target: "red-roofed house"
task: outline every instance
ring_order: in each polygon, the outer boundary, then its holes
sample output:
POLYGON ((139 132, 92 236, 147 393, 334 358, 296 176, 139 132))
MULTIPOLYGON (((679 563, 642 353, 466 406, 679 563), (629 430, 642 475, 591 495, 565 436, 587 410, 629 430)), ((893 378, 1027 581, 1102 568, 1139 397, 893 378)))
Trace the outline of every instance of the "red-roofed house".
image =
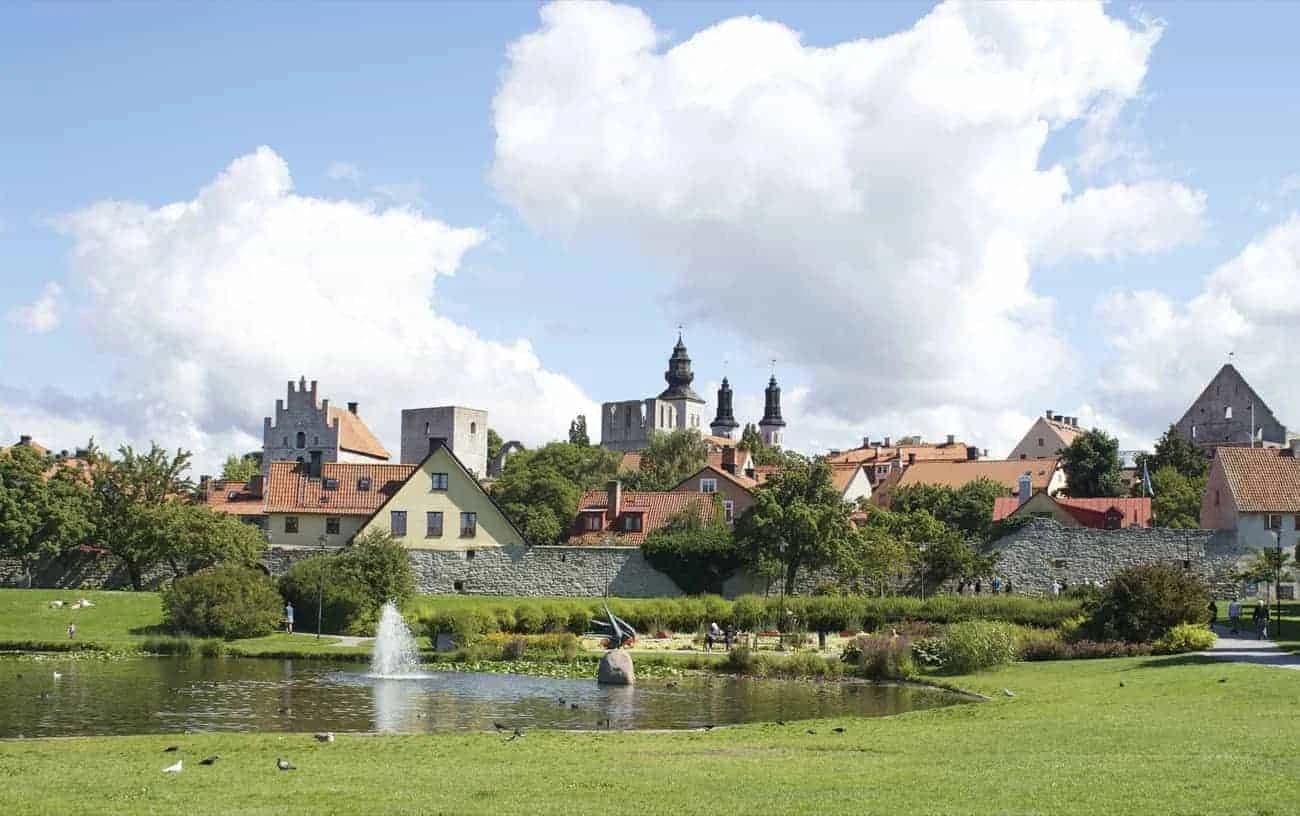
POLYGON ((273 546, 342 546, 349 542, 376 510, 388 500, 416 469, 417 465, 395 464, 330 463, 323 465, 320 477, 312 476, 308 467, 292 462, 272 462, 270 467, 264 496, 268 539, 273 546))
POLYGON ((1086 527, 1096 529, 1118 529, 1130 527, 1151 527, 1152 503, 1150 497, 1134 498, 1129 497, 1111 498, 1078 498, 1054 497, 1040 491, 1022 502, 1016 495, 995 498, 992 516, 993 522, 1012 517, 1049 517, 1066 527, 1086 527))
POLYGON ((1235 530, 1240 544, 1257 549, 1276 547, 1279 540, 1284 551, 1295 553, 1300 525, 1300 462, 1291 449, 1234 447, 1217 447, 1214 451, 1200 513, 1201 527, 1208 529, 1235 530))
POLYGON ((267 526, 263 490, 265 482, 260 474, 246 483, 231 480, 202 478, 199 487, 199 500, 213 511, 234 516, 246 523, 252 524, 266 530, 267 526))
POLYGON ((713 496, 689 491, 649 492, 623 490, 620 482, 612 481, 604 491, 597 490, 589 491, 581 497, 575 520, 567 540, 568 544, 618 546, 641 546, 648 534, 663 527, 676 515, 683 512, 696 512, 705 521, 712 519, 717 511, 717 504, 713 496))
POLYGON ((320 476, 322 464, 338 462, 376 463, 389 461, 390 455, 360 417, 358 402, 348 402, 346 410, 331 406, 328 399, 318 400, 318 382, 302 379, 296 384, 289 381, 286 400, 276 400, 275 415, 264 419, 263 448, 263 476, 269 476, 271 462, 283 461, 306 464, 312 475, 320 476))
POLYGON ((717 495, 722 501, 725 521, 731 523, 752 506, 754 499, 752 491, 757 484, 753 479, 735 475, 718 467, 708 465, 672 488, 672 492, 684 492, 707 496, 717 495))

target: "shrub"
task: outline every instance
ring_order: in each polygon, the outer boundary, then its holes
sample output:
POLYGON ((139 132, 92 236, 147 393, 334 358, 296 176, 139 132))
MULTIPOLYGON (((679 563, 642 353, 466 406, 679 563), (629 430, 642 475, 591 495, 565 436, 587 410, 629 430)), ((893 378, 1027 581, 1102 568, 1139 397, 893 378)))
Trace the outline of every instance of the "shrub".
POLYGON ((1189 652, 1203 651, 1212 647, 1218 637, 1206 625, 1200 624, 1183 623, 1174 626, 1153 644, 1153 649, 1156 654, 1177 654, 1189 652))
POLYGON ((1019 659, 1025 661, 1043 661, 1068 659, 1072 657, 1071 645, 1060 638, 1046 633, 1041 635, 1022 638, 1019 645, 1018 654, 1019 659))
POLYGON ((500 651, 504 660, 518 660, 522 658, 526 651, 528 643, 524 636, 515 635, 508 638, 500 651))
POLYGON ((872 680, 899 680, 915 675, 916 669, 911 643, 907 638, 875 635, 859 635, 844 650, 841 660, 851 666, 857 674, 872 680))
POLYGON ((280 580, 280 593, 300 611, 316 607, 319 591, 321 595, 322 629, 327 632, 368 635, 373 633, 381 607, 390 600, 399 605, 414 595, 415 582, 406 551, 382 531, 358 536, 353 544, 335 553, 310 557, 294 564, 280 580))
POLYGON ((767 609, 763 598, 753 595, 745 595, 736 599, 732 605, 732 623, 740 630, 754 632, 764 628, 770 621, 767 615, 767 609))
POLYGON ((222 565, 179 578, 164 590, 162 597, 166 625, 172 630, 200 636, 213 636, 231 639, 263 636, 275 630, 282 617, 281 600, 271 579, 260 571, 242 566, 222 565))
POLYGON ((642 553, 651 566, 666 574, 687 594, 696 594, 721 591, 723 580, 736 570, 739 565, 738 551, 733 541, 731 530, 724 521, 719 499, 715 499, 719 504, 711 521, 702 521, 697 512, 683 512, 668 520, 666 526, 649 534, 641 547, 642 553))
POLYGON ((535 604, 521 604, 514 609, 514 619, 515 623, 513 631, 523 634, 541 634, 545 623, 545 617, 542 608, 535 604))
POLYGON ((481 609, 470 607, 464 608, 442 610, 429 619, 427 626, 430 639, 435 645, 440 634, 450 635, 456 646, 462 648, 472 647, 486 635, 497 631, 497 620, 495 616, 481 609))
POLYGON ((279 590, 284 599, 297 609, 297 622, 304 623, 312 616, 306 613, 316 611, 319 597, 321 630, 326 633, 347 633, 354 622, 358 622, 366 617, 365 611, 370 602, 363 587, 343 574, 338 568, 337 556, 324 554, 307 558, 292 565, 280 579, 279 590))
POLYGON ((758 656, 747 647, 737 646, 728 653, 725 665, 729 671, 739 674, 754 674, 759 662, 758 656))
POLYGON ((955 623, 948 626, 944 636, 938 640, 938 653, 939 667, 947 673, 963 674, 1007 664, 1013 662, 1017 656, 1016 633, 1010 625, 1002 622, 976 620, 955 623))
POLYGON ((1086 629, 1091 636, 1099 639, 1149 642, 1156 640, 1178 624, 1202 622, 1205 618, 1209 597, 1208 589, 1201 579, 1188 571, 1166 564, 1151 564, 1126 568, 1118 573, 1107 583, 1100 601, 1091 614, 1086 629))

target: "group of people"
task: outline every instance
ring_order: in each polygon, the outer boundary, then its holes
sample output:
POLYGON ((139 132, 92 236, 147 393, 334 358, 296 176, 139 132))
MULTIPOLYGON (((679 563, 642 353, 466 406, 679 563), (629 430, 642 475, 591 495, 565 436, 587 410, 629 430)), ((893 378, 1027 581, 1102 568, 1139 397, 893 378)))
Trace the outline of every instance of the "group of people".
POLYGON ((705 634, 705 651, 711 651, 714 646, 720 642, 724 644, 725 650, 730 651, 733 639, 733 631, 729 625, 725 630, 721 628, 715 620, 709 624, 705 634))
MULTIPOLYGON (((969 592, 976 594, 982 594, 984 587, 983 579, 978 577, 974 579, 964 578, 959 581, 957 587, 958 594, 965 594, 969 592)), ((1010 580, 1005 581, 999 576, 994 576, 988 584, 991 594, 1012 593, 1012 588, 1010 580)))
MULTIPOLYGON (((1268 635, 1269 611, 1264 598, 1258 598, 1252 613, 1251 621, 1258 639, 1266 639, 1268 635)), ((1242 604, 1238 599, 1234 598, 1228 606, 1229 632, 1234 635, 1239 634, 1241 626, 1242 604)))

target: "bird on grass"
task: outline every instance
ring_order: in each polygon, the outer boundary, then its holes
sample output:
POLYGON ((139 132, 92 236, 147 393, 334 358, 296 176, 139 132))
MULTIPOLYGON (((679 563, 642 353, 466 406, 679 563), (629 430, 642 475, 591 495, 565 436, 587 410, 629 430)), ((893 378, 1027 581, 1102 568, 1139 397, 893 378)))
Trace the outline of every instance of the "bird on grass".
POLYGON ((812 729, 808 729, 807 731, 806 729, 806 734, 811 735, 815 735, 816 731, 812 729))
POLYGON ((671 681, 667 683, 666 684, 666 688, 672 689, 677 687, 677 682, 671 681))
POLYGON ((179 750, 179 746, 175 745, 171 745, 163 749, 163 752, 166 753, 175 752, 179 750))
POLYGON ((1125 687, 1125 681, 1121 680, 1119 682, 1119 686, 1121 687, 1125 687))
POLYGON ((560 706, 564 706, 567 702, 566 698, 560 697, 558 699, 558 703, 560 706))
POLYGON ((524 733, 521 728, 516 727, 513 732, 512 736, 511 736, 504 741, 510 742, 523 737, 524 733))
POLYGON ((1017 695, 1009 689, 1005 688, 1001 691, 1006 697, 1013 698, 1017 695))
POLYGON ((704 732, 705 731, 710 731, 714 729, 715 725, 713 724, 708 724, 703 727, 704 732))
POLYGON ((1217 681, 1222 684, 1228 682, 1227 678, 1225 677, 1226 678, 1221 678, 1217 681))
POLYGON ((280 771, 289 771, 296 770, 296 766, 284 758, 278 758, 276 763, 277 767, 280 771))
POLYGON ((316 740, 321 743, 333 743, 335 740, 335 736, 333 732, 323 732, 314 734, 316 740))
POLYGON ((162 769, 162 773, 171 773, 176 774, 182 772, 183 768, 183 760, 178 760, 177 762, 162 769))
POLYGON ((219 755, 214 754, 199 761, 200 765, 210 766, 215 764, 219 760, 219 755))
POLYGON ((580 706, 576 703, 571 703, 569 706, 571 711, 572 710, 578 710, 580 706))
POLYGON ((845 733, 846 729, 843 727, 836 727, 831 730, 836 733, 841 734, 845 733))
POLYGON ((507 727, 499 722, 494 721, 493 724, 494 729, 499 732, 508 730, 507 727))
POLYGON ((784 726, 786 725, 785 721, 781 720, 777 720, 775 724, 779 726, 784 726))

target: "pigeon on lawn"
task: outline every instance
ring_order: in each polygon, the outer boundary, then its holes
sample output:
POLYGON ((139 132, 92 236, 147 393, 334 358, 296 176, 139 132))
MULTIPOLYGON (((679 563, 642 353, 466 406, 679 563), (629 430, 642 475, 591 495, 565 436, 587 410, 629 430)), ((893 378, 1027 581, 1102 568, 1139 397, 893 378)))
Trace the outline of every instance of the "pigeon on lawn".
POLYGON ((578 710, 580 706, 576 703, 571 703, 569 707, 570 707, 571 710, 578 710))
POLYGON ((512 736, 507 739, 506 742, 510 742, 523 737, 524 733, 521 728, 516 727, 513 732, 512 736))
POLYGON ((277 767, 280 771, 289 771, 296 770, 296 766, 284 758, 278 758, 276 763, 277 767))
POLYGON ((808 729, 805 734, 811 735, 815 735, 816 731, 812 729, 808 729))
POLYGON ((179 750, 179 746, 175 745, 171 745, 163 749, 163 752, 167 753, 170 752, 175 752, 179 750))
POLYGON ((220 756, 215 754, 200 760, 199 764, 202 765, 209 766, 214 765, 220 756))
POLYGON ((499 722, 494 721, 493 724, 494 729, 499 732, 508 730, 507 727, 499 722))
POLYGON ((162 769, 162 773, 180 773, 183 769, 183 760, 179 760, 175 763, 162 769))
POLYGON ((776 723, 779 726, 784 726, 786 725, 785 721, 781 720, 777 720, 776 723))
POLYGON ((323 732, 314 734, 316 741, 323 743, 331 743, 335 741, 335 736, 333 732, 323 732))
POLYGON ((842 727, 836 727, 832 729, 833 732, 841 734, 845 733, 846 728, 842 727))

